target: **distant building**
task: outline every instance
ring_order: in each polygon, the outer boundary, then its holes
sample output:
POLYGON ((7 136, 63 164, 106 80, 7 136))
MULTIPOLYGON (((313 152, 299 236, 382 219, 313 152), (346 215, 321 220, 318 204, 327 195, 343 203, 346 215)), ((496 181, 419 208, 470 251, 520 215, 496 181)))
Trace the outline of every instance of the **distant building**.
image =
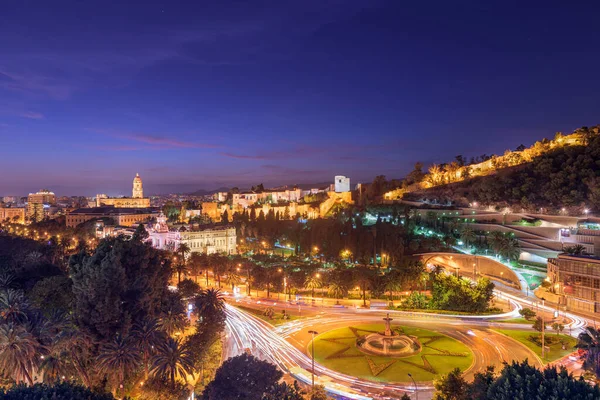
POLYGON ((18 203, 20 199, 20 197, 18 196, 4 196, 2 199, 3 202, 6 203, 18 203))
POLYGON ((30 193, 28 196, 28 203, 36 203, 47 204, 52 205, 56 203, 56 195, 52 192, 47 189, 43 189, 35 193, 30 193))
POLYGON ((334 191, 338 193, 347 192, 351 191, 350 190, 350 178, 348 178, 344 176, 335 176, 334 191))
POLYGON ((75 227, 85 222, 93 219, 108 218, 112 220, 115 225, 128 227, 147 222, 151 219, 158 217, 160 213, 159 209, 146 207, 142 208, 132 208, 128 207, 120 208, 109 206, 104 207, 82 208, 72 211, 66 216, 66 223, 67 227, 75 227))
POLYGON ((5 221, 7 220, 11 222, 21 223, 25 223, 25 208, 19 207, 0 207, 0 221, 5 221))
POLYGON ((190 249, 190 253, 202 253, 211 254, 215 253, 232 254, 236 254, 236 230, 234 227, 222 226, 215 226, 205 227, 199 230, 191 230, 189 226, 185 230, 172 229, 167 225, 165 215, 160 215, 157 219, 157 223, 149 230, 149 234, 153 247, 160 249, 175 250, 184 242, 190 249))
POLYGON ((588 312, 589 313, 600 313, 600 258, 590 256, 578 255, 571 255, 563 253, 556 258, 552 258, 548 259, 548 278, 553 286, 552 288, 559 296, 559 304, 566 305, 568 310, 588 312))
POLYGON ((133 180, 132 197, 111 198, 104 194, 100 194, 96 195, 96 207, 109 206, 113 206, 117 208, 146 208, 150 207, 150 198, 143 198, 143 186, 141 178, 137 173, 133 180))

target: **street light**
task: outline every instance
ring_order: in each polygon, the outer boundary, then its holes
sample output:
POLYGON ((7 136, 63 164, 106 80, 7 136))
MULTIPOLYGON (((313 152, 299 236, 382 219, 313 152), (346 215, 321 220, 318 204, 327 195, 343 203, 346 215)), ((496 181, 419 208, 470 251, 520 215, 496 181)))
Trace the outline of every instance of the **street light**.
POLYGON ((415 387, 415 394, 416 400, 418 400, 418 388, 416 383, 411 373, 408 373, 408 375, 411 379, 415 387))
POLYGON ((312 334, 311 348, 312 356, 312 389, 314 393, 314 376, 315 378, 314 369, 314 358, 315 360, 314 353, 314 339, 316 334, 318 334, 319 333, 313 330, 310 330, 308 333, 312 334))

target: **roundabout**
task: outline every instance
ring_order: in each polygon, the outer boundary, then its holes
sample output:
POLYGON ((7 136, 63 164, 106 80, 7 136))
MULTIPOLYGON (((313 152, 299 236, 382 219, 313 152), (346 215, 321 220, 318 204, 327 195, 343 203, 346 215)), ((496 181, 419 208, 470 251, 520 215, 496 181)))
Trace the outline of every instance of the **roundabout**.
MULTIPOLYGON (((317 336, 314 341, 315 361, 329 369, 362 379, 380 382, 406 382, 410 380, 408 373, 418 381, 430 381, 457 368, 464 371, 470 368, 473 363, 473 354, 467 345, 440 332, 407 325, 387 325, 375 323, 366 324, 362 323, 327 331, 317 336)), ((312 350, 312 340, 306 350, 312 350)))

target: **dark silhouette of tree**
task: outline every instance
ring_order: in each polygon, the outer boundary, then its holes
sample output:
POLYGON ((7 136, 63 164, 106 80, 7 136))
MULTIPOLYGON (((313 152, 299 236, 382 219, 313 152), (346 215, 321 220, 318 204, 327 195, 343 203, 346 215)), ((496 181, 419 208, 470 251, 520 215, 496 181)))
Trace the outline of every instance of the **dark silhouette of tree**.
POLYGON ((281 378, 283 374, 275 365, 260 360, 251 355, 244 354, 226 360, 216 372, 214 380, 210 382, 204 391, 202 398, 206 400, 236 400, 240 399, 253 400, 260 400, 266 395, 272 391, 278 390, 278 382, 281 378))
POLYGON ((0 397, 4 400, 42 399, 63 400, 85 399, 88 400, 114 400, 113 394, 105 393, 90 389, 80 385, 69 382, 62 382, 54 385, 40 384, 39 383, 32 386, 26 386, 20 385, 14 386, 5 391, 0 389, 0 397))

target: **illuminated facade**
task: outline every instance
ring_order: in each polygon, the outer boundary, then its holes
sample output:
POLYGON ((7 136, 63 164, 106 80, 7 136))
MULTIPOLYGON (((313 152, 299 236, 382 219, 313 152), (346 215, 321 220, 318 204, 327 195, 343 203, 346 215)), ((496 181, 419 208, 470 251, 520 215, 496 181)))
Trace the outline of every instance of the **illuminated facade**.
POLYGON ((28 196, 28 203, 36 203, 47 204, 51 205, 56 203, 56 195, 52 192, 46 189, 42 189, 36 193, 30 193, 28 196))
POLYGON ((350 190, 350 178, 348 178, 344 176, 335 176, 334 181, 334 191, 338 193, 345 192, 349 192, 350 190))
POLYGON ((548 279, 553 286, 552 288, 560 297, 560 304, 567 306, 567 309, 592 313, 600 313, 600 258, 580 255, 559 254, 557 258, 548 259, 548 279))
POLYGON ((175 250, 184 242, 189 248, 191 253, 201 253, 212 254, 216 253, 227 254, 236 254, 236 229, 233 227, 219 226, 217 227, 213 226, 199 230, 193 230, 189 229, 184 231, 176 230, 171 230, 166 223, 166 218, 161 214, 157 219, 157 223, 149 230, 149 234, 153 247, 160 249, 175 250))
POLYGON ((96 207, 109 206, 113 206, 116 208, 146 208, 150 207, 150 198, 143 198, 143 186, 141 178, 137 173, 133 180, 132 197, 111 198, 101 194, 96 195, 96 207))
POLYGON ((0 207, 0 221, 5 221, 7 220, 14 223, 24 223, 25 219, 25 208, 17 207, 0 207))
POLYGON ((85 222, 93 219, 108 218, 117 226, 122 226, 129 227, 138 225, 138 224, 147 222, 153 218, 159 217, 160 213, 158 209, 150 208, 146 207, 142 208, 130 208, 132 207, 118 208, 109 206, 107 207, 81 208, 70 212, 66 217, 66 223, 67 227, 75 227, 85 222))

